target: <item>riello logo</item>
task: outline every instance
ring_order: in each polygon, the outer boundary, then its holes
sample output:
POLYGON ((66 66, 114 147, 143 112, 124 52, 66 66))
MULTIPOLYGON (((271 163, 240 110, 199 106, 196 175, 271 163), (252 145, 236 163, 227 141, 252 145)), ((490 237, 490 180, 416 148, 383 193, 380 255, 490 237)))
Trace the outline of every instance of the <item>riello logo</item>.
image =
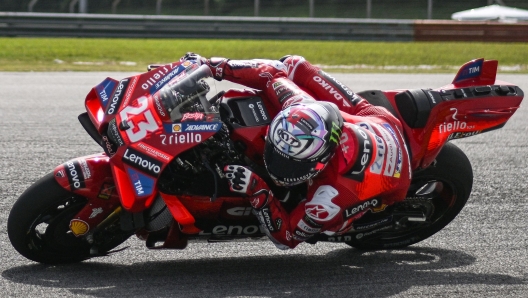
POLYGON ((152 75, 148 78, 146 82, 141 85, 142 90, 147 90, 147 89, 155 84, 163 77, 169 73, 169 72, 172 68, 172 64, 171 63, 171 67, 169 70, 166 66, 158 68, 153 71, 152 70, 152 75))
POLYGON ((466 122, 460 121, 456 121, 452 122, 445 122, 439 125, 439 133, 448 133, 453 131, 469 129, 473 129, 475 127, 470 125, 469 124, 468 126, 466 122))

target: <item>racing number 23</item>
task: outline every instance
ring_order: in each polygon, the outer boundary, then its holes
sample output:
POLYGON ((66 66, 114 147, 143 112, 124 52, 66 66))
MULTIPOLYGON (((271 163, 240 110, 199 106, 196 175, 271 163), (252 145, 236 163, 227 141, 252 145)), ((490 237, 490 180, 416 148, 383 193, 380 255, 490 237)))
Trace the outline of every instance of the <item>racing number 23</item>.
POLYGON ((138 106, 136 107, 128 106, 123 109, 120 113, 121 119, 124 120, 126 119, 127 123, 130 128, 126 130, 126 134, 131 142, 136 142, 146 137, 147 133, 155 131, 159 128, 151 112, 148 108, 148 97, 142 96, 137 100, 138 106), (130 120, 128 120, 128 115, 138 116, 143 114, 143 117, 134 117, 130 120))

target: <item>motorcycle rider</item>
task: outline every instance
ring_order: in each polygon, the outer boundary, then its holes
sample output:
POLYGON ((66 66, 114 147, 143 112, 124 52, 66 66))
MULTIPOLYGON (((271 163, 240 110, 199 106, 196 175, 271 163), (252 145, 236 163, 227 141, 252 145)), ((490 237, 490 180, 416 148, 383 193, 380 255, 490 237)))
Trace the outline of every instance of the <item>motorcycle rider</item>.
POLYGON ((353 222, 368 212, 377 212, 394 203, 404 199, 411 180, 410 158, 403 139, 401 122, 385 108, 372 105, 334 78, 299 56, 286 56, 278 60, 255 59, 251 60, 232 60, 224 58, 214 58, 206 59, 194 53, 187 53, 181 60, 195 60, 199 63, 208 65, 217 80, 226 80, 264 91, 274 107, 280 111, 269 125, 264 153, 264 162, 269 175, 277 185, 287 187, 307 182, 307 197, 290 212, 286 211, 277 197, 271 191, 266 182, 250 169, 239 165, 228 165, 224 169, 232 191, 247 195, 256 215, 269 237, 277 247, 282 249, 293 248, 318 233, 324 232, 329 235, 345 233, 353 228, 353 222))

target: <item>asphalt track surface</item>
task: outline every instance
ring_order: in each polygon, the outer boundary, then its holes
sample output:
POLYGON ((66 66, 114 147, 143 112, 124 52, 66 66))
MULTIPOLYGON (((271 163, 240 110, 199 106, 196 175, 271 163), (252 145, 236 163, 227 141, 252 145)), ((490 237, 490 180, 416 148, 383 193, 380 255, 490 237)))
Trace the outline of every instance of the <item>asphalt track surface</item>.
MULTIPOLYGON (((291 251, 279 251, 270 242, 192 243, 184 250, 149 251, 141 241, 134 237, 127 241, 128 249, 114 255, 65 266, 45 266, 26 260, 11 247, 6 231, 8 213, 15 200, 29 185, 61 163, 75 157, 100 152, 99 148, 83 130, 76 118, 83 110, 83 101, 90 88, 109 76, 119 79, 131 73, 0 73, 0 170, 0 243, 0 296, 6 297, 281 297, 528 297, 528 242, 527 238, 528 214, 528 173, 526 160, 528 156, 528 108, 522 107, 503 129, 455 142, 466 152, 474 167, 475 178, 473 192, 466 207, 452 223, 433 237, 406 249, 371 252, 362 252, 341 244, 319 243, 315 245, 304 244, 291 251)), ((349 74, 336 76, 354 90, 439 87, 449 83, 455 75, 404 74, 349 74)), ((517 84, 528 93, 528 75, 502 75, 497 78, 517 84)))

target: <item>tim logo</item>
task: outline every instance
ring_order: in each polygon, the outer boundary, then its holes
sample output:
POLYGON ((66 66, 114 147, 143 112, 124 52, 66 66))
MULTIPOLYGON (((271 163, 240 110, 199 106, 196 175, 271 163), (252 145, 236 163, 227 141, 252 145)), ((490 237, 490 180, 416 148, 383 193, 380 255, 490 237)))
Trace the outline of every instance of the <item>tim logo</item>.
POLYGON ((471 62, 466 65, 460 70, 455 79, 454 82, 458 82, 463 80, 480 76, 482 70, 484 59, 479 59, 471 62))

